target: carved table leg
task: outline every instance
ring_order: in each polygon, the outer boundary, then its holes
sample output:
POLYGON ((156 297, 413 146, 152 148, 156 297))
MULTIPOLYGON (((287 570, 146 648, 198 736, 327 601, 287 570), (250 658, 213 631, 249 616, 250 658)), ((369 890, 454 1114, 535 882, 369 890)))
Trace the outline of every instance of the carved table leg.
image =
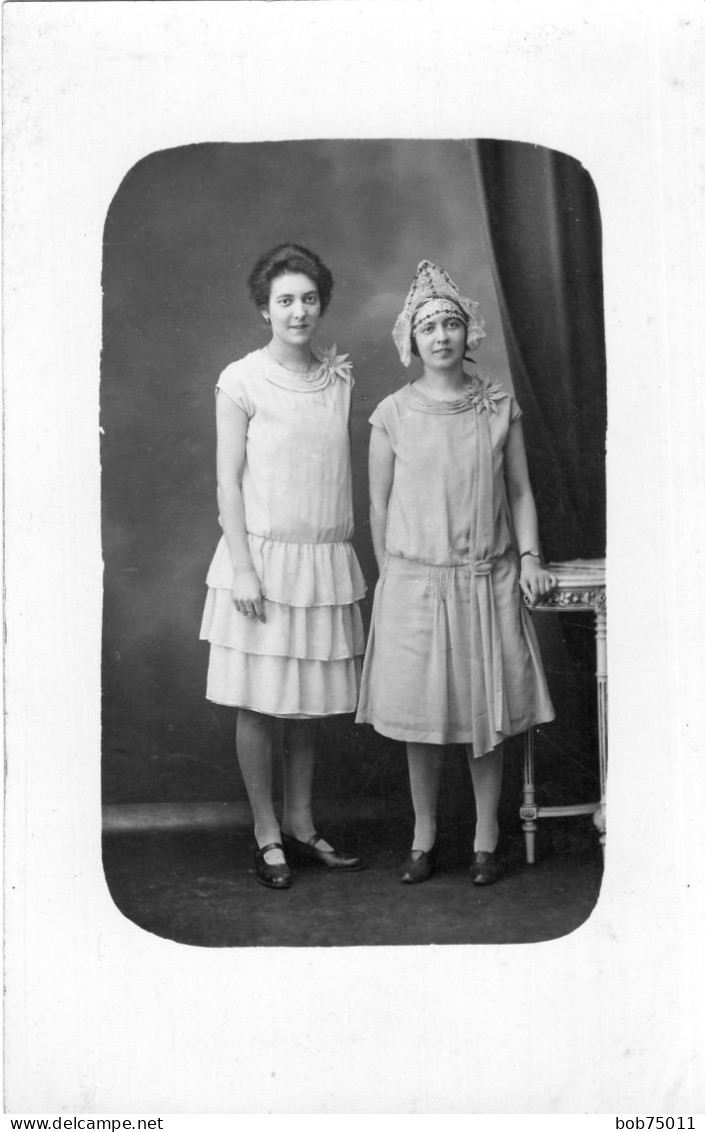
POLYGON ((602 599, 596 608, 597 678, 598 708, 598 732, 600 791, 601 797, 599 810, 595 814, 594 823, 600 834, 600 841, 604 851, 606 840, 606 792, 607 770, 607 627, 606 604, 603 593, 602 599))
POLYGON ((535 839, 537 827, 537 807, 535 803, 534 768, 533 760, 534 746, 534 734, 533 729, 529 728, 524 735, 523 803, 520 809, 520 815, 524 832, 527 864, 535 863, 535 839))

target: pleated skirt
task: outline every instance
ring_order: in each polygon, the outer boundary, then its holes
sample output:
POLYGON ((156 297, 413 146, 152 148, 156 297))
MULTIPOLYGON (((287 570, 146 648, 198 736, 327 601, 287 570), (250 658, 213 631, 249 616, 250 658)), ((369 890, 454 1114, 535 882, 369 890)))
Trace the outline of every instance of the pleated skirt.
POLYGON ((366 588, 355 553, 348 542, 296 544, 249 534, 250 554, 263 591, 264 621, 242 616, 234 607, 232 566, 224 537, 218 545, 206 579, 208 588, 200 635, 210 646, 206 697, 213 702, 284 718, 301 719, 355 712, 365 643, 358 602, 366 588))
POLYGON ((371 627, 363 669, 357 721, 371 723, 380 734, 403 741, 437 744, 473 744, 473 755, 482 755, 508 737, 555 718, 530 614, 521 597, 515 560, 510 553, 496 561, 491 576, 493 633, 499 655, 486 656, 478 648, 477 611, 472 599, 472 576, 467 566, 433 566, 389 556, 386 560, 376 589, 371 627), (473 692, 487 683, 483 675, 490 666, 496 678, 492 698, 473 703, 473 692))

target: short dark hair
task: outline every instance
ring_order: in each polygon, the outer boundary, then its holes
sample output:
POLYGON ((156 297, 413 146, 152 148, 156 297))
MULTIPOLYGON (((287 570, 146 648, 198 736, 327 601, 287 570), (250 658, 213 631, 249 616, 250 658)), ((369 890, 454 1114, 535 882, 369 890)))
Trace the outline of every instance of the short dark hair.
POLYGON ((248 278, 248 286, 251 298, 259 310, 266 308, 269 303, 271 285, 274 279, 284 274, 297 273, 306 275, 316 283, 321 306, 321 314, 325 313, 331 298, 333 286, 333 277, 329 269, 317 255, 301 245, 285 243, 277 246, 258 259, 248 278))

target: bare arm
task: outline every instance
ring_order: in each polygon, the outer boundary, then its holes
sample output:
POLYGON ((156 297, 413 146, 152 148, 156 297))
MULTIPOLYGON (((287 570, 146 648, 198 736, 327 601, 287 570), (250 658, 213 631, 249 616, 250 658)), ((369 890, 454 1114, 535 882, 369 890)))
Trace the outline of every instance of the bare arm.
POLYGON ((386 549, 386 528, 388 504, 394 476, 394 454, 388 436, 381 428, 373 427, 371 433, 369 455, 370 526, 375 556, 379 570, 381 571, 386 549))
MULTIPOLYGON (((520 554, 525 551, 540 551, 536 507, 530 482, 521 422, 517 420, 511 425, 504 453, 505 477, 509 505, 520 554)), ((556 585, 553 576, 543 567, 541 559, 526 554, 520 561, 520 584, 522 591, 534 605, 540 596, 549 592, 556 585)))
POLYGON ((241 484, 246 455, 247 416, 226 394, 219 392, 216 399, 217 451, 217 494, 220 517, 234 572, 233 600, 237 610, 244 614, 255 614, 259 619, 264 620, 262 597, 260 583, 252 564, 247 537, 241 484))

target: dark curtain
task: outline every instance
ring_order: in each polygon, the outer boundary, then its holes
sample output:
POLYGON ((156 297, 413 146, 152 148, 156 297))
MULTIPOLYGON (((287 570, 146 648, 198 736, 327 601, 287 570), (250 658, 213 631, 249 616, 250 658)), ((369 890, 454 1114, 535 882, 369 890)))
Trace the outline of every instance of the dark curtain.
POLYGON ((488 237, 515 394, 522 408, 531 479, 537 503, 541 541, 547 561, 605 556, 605 493, 606 378, 601 255, 601 227, 596 188, 580 162, 568 155, 530 144, 485 140, 474 143, 488 237))

